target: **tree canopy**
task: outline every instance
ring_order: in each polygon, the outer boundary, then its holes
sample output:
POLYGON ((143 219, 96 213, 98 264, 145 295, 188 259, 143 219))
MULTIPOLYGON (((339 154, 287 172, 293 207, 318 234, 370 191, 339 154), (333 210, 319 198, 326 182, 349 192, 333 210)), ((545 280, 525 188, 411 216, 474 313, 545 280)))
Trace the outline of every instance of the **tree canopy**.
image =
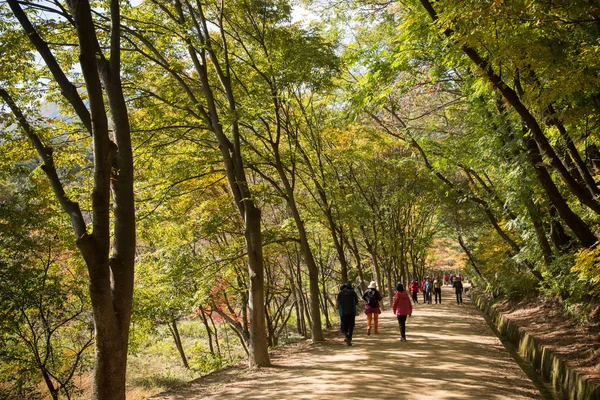
POLYGON ((41 381, 54 398, 91 390, 96 398, 125 398, 127 357, 144 350, 166 328, 184 368, 206 370, 232 361, 229 333, 250 367, 270 365, 268 349, 294 333, 318 341, 323 340, 323 327, 332 326, 336 292, 347 280, 363 291, 372 279, 390 299, 395 284, 438 274, 463 272, 485 291, 514 298, 533 294, 558 299, 584 321, 596 315, 600 293, 600 269, 598 265, 600 136, 599 9, 590 2, 508 0, 471 2, 451 0, 333 1, 246 0, 229 2, 83 0, 7 1, 0 4, 0 282, 3 315, 0 327, 0 394, 34 397, 41 381), (94 387, 81 389, 76 378, 91 373, 94 387), (203 327, 192 345, 188 341, 189 323, 203 327), (296 20, 300 7, 312 18, 296 20))

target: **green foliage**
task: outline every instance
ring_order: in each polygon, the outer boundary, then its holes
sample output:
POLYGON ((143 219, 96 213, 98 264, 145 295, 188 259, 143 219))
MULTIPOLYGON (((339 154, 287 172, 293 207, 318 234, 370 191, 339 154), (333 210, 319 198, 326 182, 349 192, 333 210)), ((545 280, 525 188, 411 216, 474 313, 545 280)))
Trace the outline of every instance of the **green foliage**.
POLYGON ((85 277, 80 260, 73 256, 73 249, 68 248, 69 238, 62 235, 65 231, 64 222, 56 218, 52 205, 48 203, 47 193, 33 185, 26 175, 15 172, 12 183, 3 181, 0 187, 0 303, 0 366, 5 381, 11 382, 11 388, 4 395, 35 397, 43 374, 53 375, 56 392, 65 395, 77 393, 73 377, 90 370, 92 363, 93 324, 91 320, 89 300, 85 293, 85 277))
POLYGON ((510 300, 520 300, 526 298, 533 298, 538 292, 536 287, 538 282, 528 273, 512 273, 499 274, 496 284, 502 288, 502 293, 510 300))

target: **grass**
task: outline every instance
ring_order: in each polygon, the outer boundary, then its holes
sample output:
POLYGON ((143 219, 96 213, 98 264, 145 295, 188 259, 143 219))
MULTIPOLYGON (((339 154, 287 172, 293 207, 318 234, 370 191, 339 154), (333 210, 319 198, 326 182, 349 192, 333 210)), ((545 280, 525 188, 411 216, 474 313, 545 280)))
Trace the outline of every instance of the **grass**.
POLYGON ((222 325, 219 329, 219 341, 221 349, 221 358, 213 356, 210 352, 205 330, 197 319, 179 321, 178 327, 184 349, 191 369, 185 368, 167 326, 162 326, 137 349, 136 354, 129 355, 128 362, 128 390, 127 399, 132 400, 142 399, 156 394, 179 387, 192 380, 216 370, 238 362, 246 357, 237 337, 228 326, 222 325))

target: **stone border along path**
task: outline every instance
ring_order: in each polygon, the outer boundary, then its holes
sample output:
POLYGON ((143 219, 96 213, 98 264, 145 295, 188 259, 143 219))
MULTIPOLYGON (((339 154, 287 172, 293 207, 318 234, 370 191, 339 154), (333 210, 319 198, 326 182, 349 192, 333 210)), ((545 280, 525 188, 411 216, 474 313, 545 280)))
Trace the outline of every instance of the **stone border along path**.
POLYGON ((407 320, 407 342, 400 342, 397 320, 389 309, 380 315, 380 334, 367 336, 364 315, 357 319, 352 348, 345 344, 341 333, 321 344, 293 347, 275 352, 271 360, 274 366, 247 372, 241 372, 230 369, 197 379, 179 390, 154 397, 163 400, 196 399, 447 399, 554 399, 555 395, 539 382, 534 383, 519 366, 492 331, 468 297, 464 296, 464 306, 457 305, 452 289, 443 287, 444 304, 414 305, 413 316, 407 320))
POLYGON ((479 309, 494 331, 501 339, 509 351, 516 353, 515 358, 518 362, 526 360, 525 365, 521 365, 525 372, 531 370, 537 379, 544 379, 556 389, 562 393, 564 399, 575 400, 585 400, 600 399, 600 385, 585 374, 573 367, 556 355, 553 346, 545 346, 540 339, 527 333, 527 326, 522 327, 492 306, 489 299, 485 296, 475 292, 472 297, 479 309))

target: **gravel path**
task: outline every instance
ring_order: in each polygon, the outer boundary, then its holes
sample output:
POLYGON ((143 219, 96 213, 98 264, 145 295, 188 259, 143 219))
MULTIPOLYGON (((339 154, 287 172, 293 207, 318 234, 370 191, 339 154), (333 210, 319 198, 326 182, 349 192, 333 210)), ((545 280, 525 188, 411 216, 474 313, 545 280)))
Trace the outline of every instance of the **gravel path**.
POLYGON ((543 399, 542 395, 505 349, 467 297, 463 306, 457 305, 450 288, 443 288, 444 304, 414 305, 413 316, 407 320, 407 342, 401 342, 396 317, 388 310, 380 315, 380 334, 367 336, 364 318, 357 319, 352 348, 345 345, 342 333, 317 345, 302 344, 288 347, 272 356, 273 367, 239 374, 232 370, 199 379, 175 393, 164 394, 154 398, 168 400, 191 399, 422 399, 543 399))

